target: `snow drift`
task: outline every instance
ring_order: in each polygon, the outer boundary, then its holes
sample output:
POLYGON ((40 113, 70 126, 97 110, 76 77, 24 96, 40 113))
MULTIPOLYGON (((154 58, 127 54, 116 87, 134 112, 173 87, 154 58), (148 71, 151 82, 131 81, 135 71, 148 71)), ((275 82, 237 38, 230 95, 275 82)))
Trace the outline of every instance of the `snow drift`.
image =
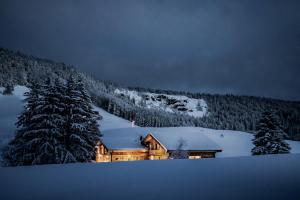
POLYGON ((27 167, 12 167, 0 168, 0 199, 7 200, 12 200, 16 199, 29 200, 41 199, 46 200, 61 199, 72 200, 87 199, 91 200, 134 199, 144 200, 161 199, 180 199, 197 200, 202 199, 206 200, 221 199, 239 200, 280 199, 298 200, 300 195, 300 155, 277 155, 233 158, 189 160, 145 161, 111 163, 101 164, 76 164, 35 166, 27 167))

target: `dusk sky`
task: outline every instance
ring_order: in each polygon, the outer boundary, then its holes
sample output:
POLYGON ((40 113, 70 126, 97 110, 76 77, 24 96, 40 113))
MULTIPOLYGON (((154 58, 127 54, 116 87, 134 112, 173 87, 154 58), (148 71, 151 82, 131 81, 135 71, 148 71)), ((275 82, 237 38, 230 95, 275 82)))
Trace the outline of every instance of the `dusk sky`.
POLYGON ((294 100, 300 100, 300 0, 277 0, 209 0, 205 1, 195 0, 151 0, 147 1, 137 0, 94 1, 74 0, 25 0, 0 0, 0 46, 40 57, 47 58, 75 65, 81 71, 93 74, 97 78, 131 86, 138 86, 197 92, 244 94, 294 100))

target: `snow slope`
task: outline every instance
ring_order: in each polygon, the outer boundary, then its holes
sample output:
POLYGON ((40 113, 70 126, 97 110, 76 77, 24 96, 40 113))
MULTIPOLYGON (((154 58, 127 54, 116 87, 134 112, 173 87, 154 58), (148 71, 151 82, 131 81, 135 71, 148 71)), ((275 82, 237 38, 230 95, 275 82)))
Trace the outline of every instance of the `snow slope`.
POLYGON ((116 116, 107 112, 101 108, 94 106, 94 110, 100 112, 98 113, 102 116, 102 120, 99 121, 100 129, 102 131, 113 129, 122 128, 128 128, 132 126, 131 122, 124 119, 116 116))
MULTIPOLYGON (((217 153, 216 157, 232 157, 247 156, 251 156, 251 150, 253 147, 252 141, 253 135, 249 133, 239 131, 223 130, 218 130, 196 127, 175 127, 159 128, 151 127, 145 129, 145 135, 149 132, 155 132, 160 134, 162 133, 167 135, 174 133, 180 133, 184 136, 186 132, 204 134, 216 143, 222 148, 222 152, 217 153)), ((95 107, 96 110, 99 111, 103 118, 100 122, 102 132, 103 131, 112 129, 125 128, 131 127, 131 122, 128 121, 114 115, 108 113, 102 109, 95 107)), ((291 153, 300 153, 300 142, 287 140, 290 145, 291 149, 291 153)), ((140 135, 132 135, 132 141, 137 140, 140 135)))
MULTIPOLYGON (((216 143, 221 147, 223 151, 219 153, 217 153, 217 157, 227 157, 246 156, 250 156, 250 153, 253 146, 251 140, 253 137, 253 135, 248 133, 236 131, 207 129, 196 127, 171 127, 167 128, 147 128, 148 131, 155 132, 161 134, 165 134, 167 138, 169 134, 175 133, 184 135, 186 132, 204 134, 216 143)), ((23 110, 23 104, 22 100, 24 99, 23 93, 29 90, 28 88, 21 86, 16 86, 12 96, 7 96, 0 94, 0 149, 5 145, 12 139, 15 128, 14 122, 15 124, 18 114, 23 110)), ((127 128, 131 127, 131 122, 106 112, 102 109, 95 106, 94 109, 99 112, 103 119, 99 122, 101 131, 106 132, 104 131, 114 129, 121 128, 127 128)), ((292 149, 291 150, 292 153, 300 153, 300 142, 296 141, 288 141, 292 149)), ((133 136, 133 140, 136 140, 135 136, 133 136)))
MULTIPOLYGON (((20 86, 15 86, 14 90, 12 95, 2 95, 4 88, 0 88, 0 150, 13 138, 15 129, 16 129, 15 123, 19 114, 22 112, 23 108, 24 93, 29 91, 28 87, 20 86)), ((102 131, 110 129, 119 128, 126 128, 131 127, 131 122, 128 121, 104 111, 104 110, 95 106, 94 105, 94 109, 99 112, 102 117, 103 115, 103 120, 99 121, 99 124, 102 131)))
POLYGON ((184 160, 148 161, 90 164, 45 165, 41 166, 19 167, 0 167, 0 200, 51 200, 55 199, 74 200, 84 199, 97 200, 129 199, 150 200, 156 199, 173 200, 181 199, 185 200, 230 200, 266 200, 270 199, 275 200, 298 200, 300 195, 300 155, 296 154, 278 155, 232 158, 216 159, 184 160))
POLYGON ((196 99, 181 95, 176 95, 158 94, 146 92, 138 92, 133 90, 121 89, 116 89, 115 94, 128 97, 129 99, 134 101, 135 105, 145 107, 149 109, 157 109, 172 113, 176 113, 185 114, 195 117, 204 117, 207 113, 207 106, 206 102, 202 99, 196 99))
MULTIPOLYGON (((22 100, 24 99, 24 92, 28 91, 28 88, 27 88, 23 86, 16 86, 13 92, 13 95, 6 96, 1 94, 0 92, 0 149, 6 144, 10 141, 13 136, 14 131, 16 127, 15 128, 15 123, 17 119, 17 116, 22 112, 23 108, 23 104, 22 100)), ((1 93, 3 91, 3 88, 0 88, 1 93)))

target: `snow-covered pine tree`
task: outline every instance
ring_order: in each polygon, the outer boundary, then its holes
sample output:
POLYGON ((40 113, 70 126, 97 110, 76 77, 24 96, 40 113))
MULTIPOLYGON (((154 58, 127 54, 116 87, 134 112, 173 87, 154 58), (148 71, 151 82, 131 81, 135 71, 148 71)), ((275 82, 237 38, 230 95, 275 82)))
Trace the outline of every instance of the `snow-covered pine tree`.
POLYGON ((267 111, 263 113, 261 118, 258 122, 256 126, 256 130, 255 137, 252 141, 255 146, 252 150, 252 154, 255 155, 270 154, 289 153, 290 148, 288 144, 284 140, 287 136, 282 129, 279 124, 276 117, 275 117, 273 112, 269 111, 267 111))
POLYGON ((27 94, 27 103, 24 111, 19 118, 17 124, 18 127, 15 138, 10 142, 4 154, 4 158, 7 164, 12 166, 21 165, 46 164, 62 163, 66 156, 66 152, 63 143, 63 139, 64 131, 63 124, 65 124, 65 120, 63 115, 64 107, 65 107, 63 99, 64 94, 61 93, 63 85, 57 80, 54 85, 47 84, 40 89, 39 90, 37 85, 32 85, 31 91, 27 94))
POLYGON ((12 95, 14 90, 14 86, 12 84, 8 84, 7 86, 6 84, 4 91, 3 90, 3 95, 12 95))
POLYGON ((93 110, 91 99, 86 90, 80 78, 75 79, 72 75, 67 82, 67 104, 66 115, 67 119, 66 128, 66 147, 69 153, 68 160, 65 160, 65 162, 89 162, 94 159, 95 155, 95 149, 96 145, 99 140, 100 134, 97 121, 99 118, 99 114, 93 110))
POLYGON ((18 118, 18 120, 16 124, 18 128, 16 132, 15 137, 4 150, 3 157, 6 165, 10 165, 14 166, 19 165, 30 165, 34 157, 35 149, 31 148, 30 143, 34 143, 34 138, 26 135, 32 126, 30 123, 31 122, 31 118, 35 115, 37 110, 35 108, 39 106, 41 102, 39 98, 39 86, 34 83, 30 85, 31 91, 24 93, 26 103, 24 110, 18 118))

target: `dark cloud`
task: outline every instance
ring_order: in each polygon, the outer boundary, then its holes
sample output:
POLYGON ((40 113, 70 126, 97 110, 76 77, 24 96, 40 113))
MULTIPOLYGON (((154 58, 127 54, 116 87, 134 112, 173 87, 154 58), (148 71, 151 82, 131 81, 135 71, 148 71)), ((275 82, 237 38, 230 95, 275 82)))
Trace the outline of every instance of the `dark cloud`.
POLYGON ((26 1, 6 0, 1 0, 0 7, 0 45, 5 47, 39 56, 67 62, 75 65, 83 71, 93 73, 97 78, 109 80, 128 85, 216 93, 230 93, 265 96, 286 99, 300 100, 300 1, 254 0, 235 0, 221 1, 215 0, 197 1, 165 0, 143 1, 138 0, 118 1, 79 1, 62 1, 30 0, 26 1))

